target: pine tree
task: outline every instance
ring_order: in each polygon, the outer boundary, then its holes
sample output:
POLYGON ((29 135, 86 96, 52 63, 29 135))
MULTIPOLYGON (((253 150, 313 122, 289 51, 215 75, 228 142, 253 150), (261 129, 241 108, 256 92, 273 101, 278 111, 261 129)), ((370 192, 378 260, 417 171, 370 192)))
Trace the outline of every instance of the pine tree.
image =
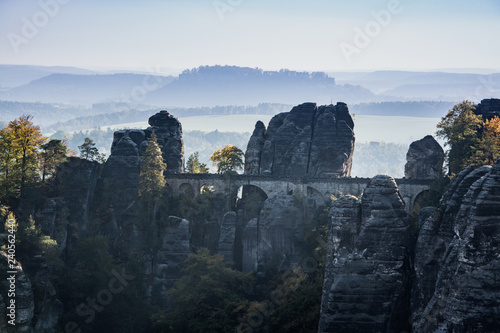
POLYGON ((99 158, 99 154, 98 150, 95 146, 95 143, 88 137, 84 139, 84 143, 80 146, 78 146, 78 147, 80 151, 80 157, 87 160, 91 161, 95 161, 99 158))
POLYGON ((163 174, 166 169, 166 164, 163 160, 162 153, 155 134, 154 131, 149 139, 146 149, 141 158, 141 166, 139 184, 139 189, 138 196, 148 200, 156 200, 161 196, 163 189, 166 184, 164 174, 163 174))
POLYGON ((67 150, 67 146, 60 140, 54 139, 41 146, 42 151, 41 154, 41 164, 42 182, 45 182, 46 176, 53 176, 55 172, 57 165, 64 162, 66 160, 67 150))
POLYGON ((205 163, 201 163, 199 160, 199 154, 200 153, 196 152, 189 156, 189 157, 186 163, 186 172, 189 173, 200 173, 204 174, 209 173, 209 169, 205 163))

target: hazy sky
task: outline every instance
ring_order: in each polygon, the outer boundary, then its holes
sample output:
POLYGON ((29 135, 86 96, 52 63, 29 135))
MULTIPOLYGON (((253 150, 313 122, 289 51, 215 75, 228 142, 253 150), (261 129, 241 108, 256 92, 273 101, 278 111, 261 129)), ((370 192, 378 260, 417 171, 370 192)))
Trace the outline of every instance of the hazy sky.
POLYGON ((228 64, 268 69, 319 70, 407 69, 412 70, 455 68, 487 68, 500 69, 500 1, 494 0, 469 1, 459 0, 362 0, 358 1, 306 0, 115 0, 42 0, 38 1, 0 0, 0 64, 61 65, 65 66, 131 68, 143 71, 192 68, 202 65, 228 64))

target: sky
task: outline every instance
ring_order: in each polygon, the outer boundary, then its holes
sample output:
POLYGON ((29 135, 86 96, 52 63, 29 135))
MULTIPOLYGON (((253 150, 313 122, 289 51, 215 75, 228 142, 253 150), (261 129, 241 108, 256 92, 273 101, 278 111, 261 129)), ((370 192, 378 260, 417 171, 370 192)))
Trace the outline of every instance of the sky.
POLYGON ((149 72, 169 72, 206 65, 230 65, 256 67, 268 70, 283 69, 313 71, 420 70, 453 70, 477 68, 500 70, 500 1, 494 0, 431 0, 341 0, 135 0, 44 0, 34 1, 0 0, 0 64, 23 64, 53 66, 71 66, 95 69, 130 69, 149 72))

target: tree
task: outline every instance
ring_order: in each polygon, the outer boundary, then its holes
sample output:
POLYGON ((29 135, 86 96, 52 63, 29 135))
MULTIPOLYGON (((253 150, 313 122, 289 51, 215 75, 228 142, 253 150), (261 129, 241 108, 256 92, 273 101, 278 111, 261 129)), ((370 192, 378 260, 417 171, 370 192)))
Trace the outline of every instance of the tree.
POLYGON ((39 151, 40 147, 46 140, 42 135, 39 127, 34 125, 32 121, 32 116, 28 115, 24 115, 11 122, 4 128, 0 132, 0 155, 1 159, 0 168, 0 175, 4 182, 2 190, 2 196, 4 199, 11 196, 16 197, 18 192, 22 197, 27 184, 36 182, 38 175, 38 167, 39 151))
POLYGON ((205 174, 209 173, 209 169, 205 163, 201 163, 199 160, 199 154, 200 153, 196 152, 194 154, 190 155, 186 163, 186 172, 189 173, 200 173, 205 174))
POLYGON ((105 160, 105 158, 104 154, 100 154, 98 150, 95 146, 95 143, 90 138, 86 137, 83 144, 79 146, 78 147, 80 151, 80 157, 87 160, 92 161, 96 161, 102 164, 105 160))
POLYGON ((238 324, 238 316, 244 313, 246 306, 246 292, 252 281, 251 276, 230 268, 221 255, 211 255, 208 249, 201 248, 197 253, 188 255, 187 266, 183 271, 183 276, 177 280, 172 288, 167 293, 172 298, 173 310, 169 313, 157 314, 152 318, 159 333, 164 327, 166 331, 181 332, 233 332, 238 324))
POLYGON ((482 118, 474 113, 475 107, 470 101, 465 101, 454 106, 438 124, 437 136, 446 140, 445 146, 451 146, 447 156, 449 169, 450 174, 455 174, 473 162, 473 157, 480 140, 480 131, 482 124, 482 118))
POLYGON ((141 158, 141 166, 139 180, 139 190, 138 195, 149 201, 158 199, 161 195, 166 182, 165 183, 164 171, 166 170, 167 166, 163 159, 162 153, 155 134, 154 131, 148 141, 146 149, 141 158))
POLYGON ((15 171, 14 163, 15 163, 16 150, 14 144, 14 139, 13 132, 6 127, 0 130, 0 174, 1 178, 0 187, 0 198, 7 200, 7 198, 15 197, 15 191, 14 180, 12 175, 15 171))
POLYGON ((482 129, 482 134, 481 139, 475 151, 472 162, 476 165, 493 165, 500 156, 500 117, 495 117, 484 121, 482 129))
POLYGON ((42 182, 45 182, 46 176, 53 176, 55 172, 57 165, 64 162, 66 160, 67 150, 67 146, 60 140, 54 139, 46 143, 41 146, 42 151, 41 154, 41 164, 42 182))
POLYGON ((217 167, 217 172, 222 173, 230 171, 235 171, 244 167, 243 158, 244 154, 242 150, 235 146, 231 145, 227 145, 227 146, 221 149, 214 152, 210 158, 211 161, 213 161, 213 165, 217 167))

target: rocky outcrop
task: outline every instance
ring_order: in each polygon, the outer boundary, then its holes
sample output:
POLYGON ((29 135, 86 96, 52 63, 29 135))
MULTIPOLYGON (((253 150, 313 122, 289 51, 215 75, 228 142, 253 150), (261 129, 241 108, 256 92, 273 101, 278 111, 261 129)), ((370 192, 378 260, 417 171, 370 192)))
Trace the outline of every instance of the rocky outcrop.
POLYGON ((492 167, 467 168, 456 176, 447 192, 442 198, 438 213, 426 220, 419 234, 415 251, 415 279, 412 302, 414 332, 498 332, 500 325, 497 320, 500 315, 500 280, 496 277, 500 276, 500 260, 498 253, 500 234, 500 161, 492 167))
POLYGON ((258 223, 258 218, 253 218, 246 224, 243 231, 242 240, 242 271, 246 273, 248 272, 257 271, 258 261, 259 232, 258 223))
POLYGON ((259 175, 259 170, 262 150, 263 148, 266 129, 264 124, 260 121, 258 121, 255 126, 254 131, 248 143, 247 148, 245 154, 245 174, 252 175, 259 175))
POLYGON ((223 218, 222 223, 220 230, 220 234, 218 244, 218 253, 224 256, 224 260, 230 263, 234 261, 235 240, 237 224, 237 216, 236 212, 232 211, 225 214, 223 218))
POLYGON ((184 170, 183 137, 182 126, 178 119, 166 111, 162 111, 150 117, 149 122, 150 127, 144 130, 135 129, 133 130, 123 130, 115 132, 111 150, 111 154, 110 158, 114 156, 125 156, 136 157, 136 150, 140 156, 144 151, 148 140, 153 132, 156 134, 158 143, 160 145, 164 159, 167 164, 167 173, 182 173, 184 170), (121 143, 121 147, 117 147, 122 139, 127 142, 121 143))
POLYGON ((138 217, 137 196, 139 181, 141 157, 153 132, 155 133, 162 152, 163 157, 167 164, 166 173, 182 173, 184 164, 182 130, 180 122, 166 111, 161 111, 149 118, 150 127, 143 130, 138 129, 119 131, 115 132, 110 155, 103 169, 101 186, 98 191, 100 196, 96 211, 100 214, 95 219, 99 220, 95 227, 102 229, 99 231, 107 236, 109 243, 114 245, 115 254, 120 253, 126 256, 131 247, 139 246, 139 233, 134 224, 138 217))
POLYGON ((481 115, 485 120, 490 119, 494 117, 500 117, 500 99, 496 99, 492 98, 493 99, 483 99, 476 107, 475 112, 477 115, 481 115))
POLYGON ((318 107, 315 103, 305 103, 295 107, 289 112, 276 115, 271 120, 266 131, 262 122, 258 121, 248 144, 245 156, 245 174, 254 175, 279 176, 325 176, 350 177, 354 147, 354 124, 346 104, 340 102, 335 105, 322 106, 318 107))
MULTIPOLYGON (((31 283, 28 277, 25 273, 22 266, 18 263, 12 269, 8 264, 8 258, 6 253, 2 251, 0 254, 0 309, 3 310, 0 320, 0 328, 9 327, 12 331, 17 333, 26 332, 33 332, 33 323, 32 323, 35 312, 35 305, 33 292, 31 283), (15 285, 12 289, 16 292, 14 298, 7 296, 10 289, 10 281, 6 279, 11 277, 14 277, 15 285), (12 312, 8 308, 12 299, 15 301, 15 308, 13 312, 16 318, 7 316, 5 315, 12 312), (16 319, 14 327, 7 322, 12 319, 16 319), (17 273, 7 273, 14 270, 17 273)), ((7 330, 2 330, 2 332, 7 332, 7 330)))
POLYGON ((155 259, 150 263, 153 276, 153 284, 151 287, 153 304, 167 305, 165 297, 167 291, 172 287, 174 283, 181 275, 181 270, 184 266, 185 261, 190 252, 190 246, 189 242, 190 238, 189 222, 187 220, 172 216, 162 223, 160 223, 158 234, 159 247, 155 255, 155 259))
POLYGON ((308 216, 303 199, 291 195, 275 194, 266 199, 263 204, 259 216, 249 221, 244 228, 242 237, 243 249, 242 267, 244 272, 257 271, 262 271, 270 268, 282 270, 292 267, 293 264, 301 261, 303 253, 303 247, 305 231, 306 226, 310 223, 312 217, 308 216))
POLYGON ((435 179, 441 175, 445 156, 443 148, 440 145, 431 135, 428 135, 420 140, 413 142, 410 146, 406 156, 405 174, 405 178, 412 179, 428 179, 430 180, 435 179))
POLYGON ((150 137, 151 133, 154 131, 157 137, 158 142, 162 150, 163 156, 167 165, 167 173, 180 173, 184 172, 183 136, 181 124, 178 119, 168 113, 168 111, 161 111, 149 118, 149 124, 151 127, 145 130, 146 139, 150 137))
POLYGON ((258 264, 264 267, 270 267, 277 263, 279 269, 285 269, 291 266, 293 263, 301 261, 301 248, 304 241, 305 221, 301 202, 295 197, 291 195, 271 195, 263 204, 259 217, 258 264))
POLYGON ((409 266, 410 240, 410 228, 402 197, 393 178, 388 176, 376 176, 371 180, 360 199, 350 196, 342 197, 336 201, 330 211, 331 219, 328 238, 327 255, 319 328, 319 332, 396 332, 409 331, 409 302, 410 270, 409 266))

